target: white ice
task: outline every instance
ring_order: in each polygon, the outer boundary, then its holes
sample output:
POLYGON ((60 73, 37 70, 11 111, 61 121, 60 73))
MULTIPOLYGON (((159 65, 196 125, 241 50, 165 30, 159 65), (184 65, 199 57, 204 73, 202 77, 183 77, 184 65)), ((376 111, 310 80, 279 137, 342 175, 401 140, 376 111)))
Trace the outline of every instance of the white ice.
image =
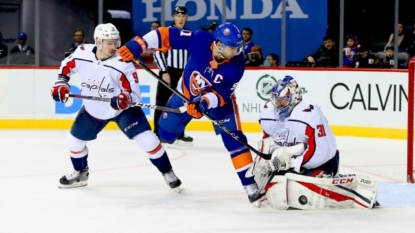
MULTIPOLYGON (((401 231, 412 232, 415 209, 415 186, 406 183, 406 140, 371 139, 348 137, 337 137, 340 152, 341 173, 351 173, 368 175, 380 182, 378 199, 382 208, 367 210, 300 211, 296 210, 278 211, 267 206, 257 208, 250 204, 235 172, 228 154, 224 148, 219 136, 215 136, 213 132, 188 132, 195 140, 193 147, 168 146, 167 149, 175 172, 183 182, 181 195, 170 190, 157 170, 151 164, 146 154, 139 149, 134 141, 130 141, 119 131, 103 131, 96 140, 89 143, 89 155, 90 177, 88 186, 75 189, 58 189, 58 181, 61 176, 73 170, 65 144, 67 130, 57 131, 22 131, 0 131, 0 233, 115 232, 181 232, 279 232, 366 232, 387 233, 401 231)), ((255 146, 261 135, 249 132, 248 137, 250 145, 255 146)))

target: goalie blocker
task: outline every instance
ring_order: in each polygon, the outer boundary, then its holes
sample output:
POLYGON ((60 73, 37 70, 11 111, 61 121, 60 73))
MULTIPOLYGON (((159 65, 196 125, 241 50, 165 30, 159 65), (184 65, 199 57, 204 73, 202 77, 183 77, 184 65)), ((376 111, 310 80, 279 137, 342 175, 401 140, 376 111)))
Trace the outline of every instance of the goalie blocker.
POLYGON ((378 182, 368 177, 360 175, 340 175, 334 178, 317 178, 304 176, 291 173, 288 173, 283 176, 275 176, 266 187, 266 197, 271 207, 282 210, 290 208, 305 210, 334 209, 348 209, 352 208, 369 209, 379 205, 377 202, 377 190, 378 182))

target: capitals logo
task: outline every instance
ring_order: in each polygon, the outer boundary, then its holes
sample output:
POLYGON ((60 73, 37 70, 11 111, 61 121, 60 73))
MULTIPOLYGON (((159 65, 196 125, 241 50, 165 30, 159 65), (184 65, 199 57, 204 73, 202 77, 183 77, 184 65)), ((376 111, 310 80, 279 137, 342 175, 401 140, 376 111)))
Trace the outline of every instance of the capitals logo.
POLYGON ((204 91, 210 88, 212 85, 204 76, 197 71, 193 71, 190 77, 189 86, 190 92, 193 96, 197 96, 205 93, 204 91))

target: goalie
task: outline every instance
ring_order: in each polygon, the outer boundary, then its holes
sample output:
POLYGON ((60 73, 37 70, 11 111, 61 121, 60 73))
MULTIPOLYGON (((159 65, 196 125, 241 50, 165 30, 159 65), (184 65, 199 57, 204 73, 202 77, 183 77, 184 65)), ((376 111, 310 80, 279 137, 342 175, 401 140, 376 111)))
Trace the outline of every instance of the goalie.
POLYGON ((372 208, 376 202, 377 192, 377 182, 368 177, 355 175, 338 175, 339 169, 339 154, 335 137, 328 124, 327 120, 317 105, 310 101, 302 98, 302 92, 296 81, 291 76, 286 76, 273 86, 271 99, 266 103, 261 112, 259 119, 261 127, 264 133, 263 138, 259 143, 259 150, 264 153, 272 154, 271 160, 267 161, 257 156, 252 166, 247 172, 246 176, 254 176, 259 188, 258 196, 266 195, 268 202, 272 207, 279 209, 286 209, 290 207, 298 209, 332 209, 355 208, 372 208))

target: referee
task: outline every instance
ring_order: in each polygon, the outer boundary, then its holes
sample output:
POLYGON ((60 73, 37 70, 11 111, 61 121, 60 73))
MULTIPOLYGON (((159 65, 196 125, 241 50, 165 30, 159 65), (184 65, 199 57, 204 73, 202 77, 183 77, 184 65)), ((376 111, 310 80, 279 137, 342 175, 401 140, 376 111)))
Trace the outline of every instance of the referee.
MULTIPOLYGON (((159 75, 165 82, 169 83, 172 88, 176 89, 178 82, 181 77, 188 59, 188 51, 181 49, 172 49, 164 53, 161 51, 156 51, 154 54, 154 60, 159 68, 159 75)), ((174 24, 173 22, 172 27, 184 29, 188 16, 187 9, 183 6, 177 6, 173 13, 174 24)), ((161 106, 165 106, 168 100, 173 93, 166 87, 162 84, 158 83, 157 87, 156 98, 156 105, 161 106)), ((193 138, 184 134, 184 132, 182 132, 173 144, 188 146, 191 146, 193 143, 193 138)), ((162 111, 155 110, 154 119, 154 132, 158 137, 158 120, 161 115, 162 111)))

